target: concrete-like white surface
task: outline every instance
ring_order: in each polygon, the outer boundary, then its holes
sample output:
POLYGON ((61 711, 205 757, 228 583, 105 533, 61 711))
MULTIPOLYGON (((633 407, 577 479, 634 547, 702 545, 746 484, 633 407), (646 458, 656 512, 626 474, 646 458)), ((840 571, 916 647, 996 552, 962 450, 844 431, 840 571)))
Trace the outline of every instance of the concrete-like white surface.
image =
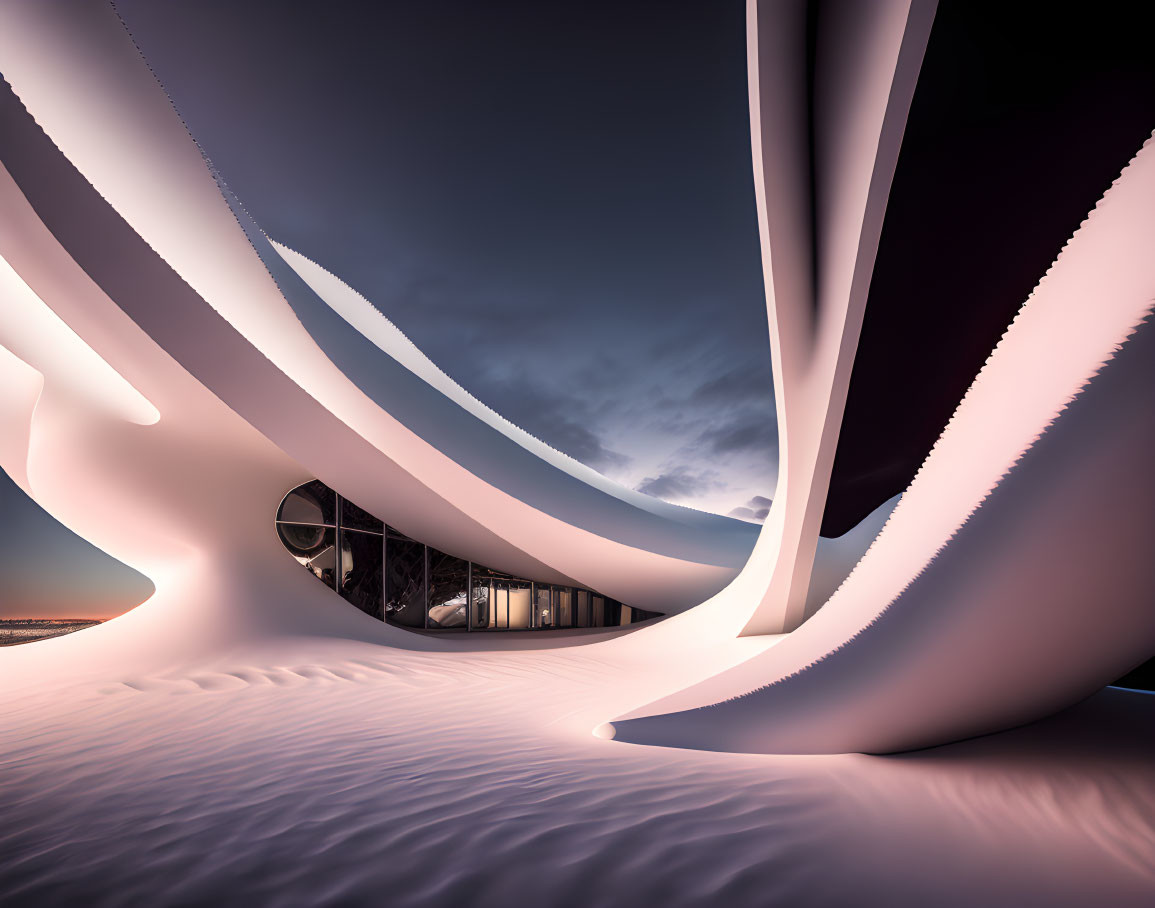
POLYGON ((1155 578, 1149 543, 1155 536, 1155 476, 1150 467, 1155 441, 1155 331, 1149 321, 1155 297, 1155 139, 1149 139, 1072 237, 1004 335, 870 549, 819 612, 772 651, 631 715, 618 728, 619 735, 638 742, 770 752, 896 751, 991 732, 1037 718, 1084 697, 1149 658, 1155 647, 1155 612, 1149 607, 1155 578))

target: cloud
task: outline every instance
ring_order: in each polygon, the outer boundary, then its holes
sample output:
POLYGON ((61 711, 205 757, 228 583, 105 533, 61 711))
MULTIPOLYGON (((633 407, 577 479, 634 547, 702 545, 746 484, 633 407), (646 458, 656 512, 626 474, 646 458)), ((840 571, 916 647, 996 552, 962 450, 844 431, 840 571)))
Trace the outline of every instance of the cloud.
POLYGON ((691 394, 691 399, 698 402, 720 403, 726 405, 732 405, 750 400, 763 401, 770 401, 773 395, 772 380, 769 371, 744 367, 732 369, 698 386, 691 394))
POLYGON ((478 382, 481 399, 498 404, 494 408, 512 422, 553 447, 594 469, 604 472, 622 469, 631 462, 628 456, 610 448, 592 426, 596 424, 595 414, 591 410, 587 395, 576 393, 567 394, 531 381, 521 370, 501 374, 488 373, 478 382))
POLYGON ((646 477, 636 488, 638 492, 669 501, 682 500, 699 496, 722 486, 713 470, 707 470, 697 473, 684 465, 679 465, 654 477, 646 477))
POLYGON ((727 516, 752 522, 763 522, 768 515, 772 500, 764 496, 755 495, 745 505, 733 508, 727 516))
POLYGON ((584 426, 556 415, 552 420, 541 420, 536 423, 540 431, 532 433, 582 463, 592 468, 603 472, 624 467, 630 463, 630 457, 607 447, 595 433, 584 426))
MULTIPOLYGON (((370 300, 451 377, 497 411, 547 443, 630 486, 652 482, 686 491, 679 464, 695 477, 713 469, 720 481, 693 504, 723 511, 756 489, 774 487, 774 447, 743 449, 758 431, 729 425, 746 408, 774 420, 770 349, 755 201, 750 189, 746 70, 739 60, 695 74, 695 90, 674 105, 653 102, 653 84, 644 80, 624 95, 622 79, 569 78, 587 71, 589 48, 580 43, 554 62, 560 82, 511 78, 521 70, 491 55, 477 28, 508 40, 507 28, 479 8, 461 53, 477 54, 468 87, 401 33, 444 39, 444 24, 429 4, 408 4, 395 50, 354 74, 338 65, 303 74, 293 46, 311 41, 316 22, 283 23, 295 37, 270 39, 262 14, 232 3, 226 32, 172 5, 123 0, 127 20, 214 163, 265 230, 335 273, 370 300), (186 52, 190 33, 216 53, 210 73, 186 52), (375 118, 342 116, 349 105, 378 109, 375 118), (400 77, 410 79, 418 93, 390 91, 400 77), (720 128, 703 130, 687 103, 720 128), (475 102, 490 95, 505 99, 499 110, 475 102), (253 87, 255 96, 237 99, 237 84, 253 87), (335 95, 352 100, 338 110, 327 100, 335 95), (570 94, 565 104, 554 104, 559 86, 570 94), (268 148, 279 148, 275 166, 270 167, 268 148), (236 54, 238 33, 249 53, 236 54), (286 103, 303 116, 285 118, 286 103)), ((661 44, 638 46, 597 25, 593 14, 590 35, 625 73, 669 63, 661 44)), ((517 39, 510 51, 536 61, 540 42, 517 39)), ((644 35, 650 15, 640 8, 626 18, 644 35)), ((733 36, 732 9, 710 26, 733 36)), ((363 29, 347 39, 372 46, 381 36, 363 29)), ((697 13, 685 13, 696 27, 706 21, 697 13)))
POLYGON ((776 449, 777 431, 775 420, 764 413, 753 411, 743 411, 736 416, 701 433, 698 440, 707 446, 709 450, 716 454, 728 454, 742 451, 759 450, 771 451, 776 449))

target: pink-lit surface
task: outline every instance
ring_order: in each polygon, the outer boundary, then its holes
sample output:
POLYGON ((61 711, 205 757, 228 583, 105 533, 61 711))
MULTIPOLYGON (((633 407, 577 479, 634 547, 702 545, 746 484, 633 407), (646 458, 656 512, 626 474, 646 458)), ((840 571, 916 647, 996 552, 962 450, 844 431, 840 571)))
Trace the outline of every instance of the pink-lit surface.
MULTIPOLYGON (((688 608, 725 585, 737 569, 661 554, 583 530, 535 508, 463 468, 375 404, 328 360, 299 322, 243 234, 195 144, 110 6, 89 3, 19 4, 4 5, 0 44, 6 79, 54 143, 130 225, 201 298, 201 305, 180 312, 186 330, 153 339, 177 360, 192 366, 201 381, 312 475, 321 477, 370 510, 389 511, 391 521, 409 534, 487 564, 543 580, 594 587, 620 599, 666 612, 688 608), (228 346, 229 356, 209 355, 228 346)), ((108 327, 84 315, 75 299, 60 296, 48 303, 98 351, 97 335, 108 327)), ((677 521, 680 509, 647 499, 644 506, 669 511, 677 521)), ((16 268, 27 281, 33 262, 16 268)), ((645 499, 637 493, 621 490, 634 503, 645 499)), ((118 372, 130 368, 109 360, 118 372)))
MULTIPOLYGON (((880 904, 1147 904, 1155 887, 1155 697, 1101 689, 1155 645, 1152 559, 1155 334, 1144 324, 1155 296, 1155 144, 1140 152, 1028 300, 868 553, 832 597, 826 594, 871 541, 887 505, 833 546, 815 579, 816 534, 889 182, 933 6, 895 1, 858 9, 857 43, 832 30, 816 93, 818 149, 802 149, 800 131, 766 144, 770 126, 796 123, 800 71, 792 50, 801 5, 750 3, 755 161, 783 443, 783 483, 749 564, 741 571, 624 544, 544 513, 460 466, 377 406, 332 363, 298 321, 232 216, 199 152, 111 9, 96 3, 0 4, 3 73, 53 142, 196 296, 135 302, 110 298, 48 229, 8 171, 0 169, 0 292, 7 317, 0 324, 0 465, 54 517, 155 581, 156 594, 136 610, 89 631, 0 651, 0 882, 18 898, 109 904, 209 902, 329 904, 406 891, 443 904, 598 904, 639 891, 668 903, 848 904, 878 892, 880 904), (674 616, 629 632, 425 637, 369 619, 299 569, 276 538, 272 515, 284 492, 315 475, 429 544, 541 580, 580 584, 674 616), (1032 721, 1094 696, 1034 726, 901 757, 862 756, 943 743, 1032 721), (797 189, 801 157, 814 153, 821 191, 816 211, 797 189), (60 867, 82 865, 101 892, 81 892, 60 867), (803 248, 813 218, 819 248, 803 248), (813 262, 822 288, 804 286, 813 262)), ((336 279, 297 260, 325 300, 381 348, 454 399, 461 394, 336 279)), ((533 447, 494 416, 491 426, 533 447)))
POLYGON ((902 0, 846 5, 839 15, 824 19, 816 39, 812 107, 808 108, 807 3, 748 2, 748 57, 754 172, 778 415, 779 481, 758 553, 746 568, 765 573, 764 587, 743 633, 762 634, 794 630, 818 604, 806 600, 841 420, 887 199, 911 99, 936 6, 933 0, 902 0))
POLYGON ((1148 605, 1155 574, 1147 543, 1155 533, 1155 495, 1149 453, 1155 445, 1152 336, 1148 320, 1155 295, 1155 271, 1147 252, 1155 241, 1155 142, 1148 141, 1064 249, 1003 337, 875 542, 836 593, 817 614, 770 652, 643 710, 650 717, 622 724, 625 736, 638 741, 773 752, 890 751, 935 744, 1032 720, 1086 696, 1142 661, 1155 645, 1155 615, 1148 605))
MULTIPOLYGON (((81 896, 62 866, 80 867, 102 890, 84 895, 103 904, 209 899, 318 905, 378 893, 415 893, 431 904, 498 904, 534 899, 544 904, 624 903, 644 895, 669 904, 860 904, 863 893, 895 906, 1000 904, 1037 900, 1053 905, 1145 905, 1155 883, 1155 785, 1150 768, 1155 698, 1112 691, 1059 720, 1021 731, 905 757, 791 757, 724 754, 625 745, 591 736, 590 729, 628 703, 654 696, 688 666, 709 664, 708 649, 604 654, 602 646, 485 654, 409 652, 367 641, 312 637, 217 653, 181 668, 150 672, 125 659, 101 680, 45 690, 44 675, 0 703, 0 751, 4 752, 2 854, 32 853, 5 876, 32 892, 68 901, 81 896)), ((69 638, 24 646, 48 672, 101 641, 86 630, 69 638)), ((334 615, 343 606, 330 594, 316 605, 334 615)))

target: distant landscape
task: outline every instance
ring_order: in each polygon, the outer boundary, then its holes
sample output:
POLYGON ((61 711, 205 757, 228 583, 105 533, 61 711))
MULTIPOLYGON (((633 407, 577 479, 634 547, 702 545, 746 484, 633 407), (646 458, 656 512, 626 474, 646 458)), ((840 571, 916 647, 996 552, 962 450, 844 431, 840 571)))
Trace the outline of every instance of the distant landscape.
POLYGON ((6 646, 37 641, 78 631, 100 624, 101 619, 60 619, 30 618, 28 619, 0 619, 0 646, 6 646))

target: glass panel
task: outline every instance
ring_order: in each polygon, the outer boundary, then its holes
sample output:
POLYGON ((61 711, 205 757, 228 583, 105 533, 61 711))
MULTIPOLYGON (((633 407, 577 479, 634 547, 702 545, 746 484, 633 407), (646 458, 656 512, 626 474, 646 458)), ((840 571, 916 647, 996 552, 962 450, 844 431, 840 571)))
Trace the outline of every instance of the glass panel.
POLYGON ((508 627, 509 605, 509 575, 494 571, 482 565, 474 563, 472 567, 473 576, 475 608, 474 617, 474 627, 494 629, 508 627))
POLYGON ((608 627, 613 626, 617 626, 621 624, 621 606, 619 602, 615 600, 607 598, 605 602, 605 625, 608 627))
POLYGON ((424 627, 426 594, 424 545, 417 542, 388 539, 386 554, 386 596, 385 613, 387 619, 407 627, 424 627))
POLYGON ((519 583, 515 581, 509 584, 508 621, 508 627, 512 629, 521 629, 531 627, 532 608, 530 584, 526 583, 519 583))
POLYGON ((329 586, 333 588, 335 580, 335 529, 323 527, 291 524, 278 524, 277 529, 283 543, 296 560, 329 586))
POLYGON ((554 588, 554 596, 556 619, 556 626, 561 627, 574 627, 573 589, 567 588, 554 588))
POLYGON ((548 628, 553 626, 555 616, 551 607, 551 588, 547 585, 536 585, 534 589, 535 599, 535 606, 532 626, 542 628, 548 628))
POLYGON ((357 531, 344 531, 342 535, 342 565, 340 593, 349 602, 368 614, 379 619, 384 619, 383 582, 383 564, 382 537, 357 531))
POLYGON ((493 604, 493 614, 490 626, 494 628, 509 628, 509 591, 508 584, 494 581, 491 584, 491 600, 493 604))
POLYGON ((295 560, 365 613, 409 627, 510 629, 625 626, 661 616, 657 613, 633 608, 586 590, 532 583, 473 564, 473 586, 469 590, 469 562, 423 546, 345 499, 339 500, 342 535, 341 565, 338 573, 335 546, 338 496, 317 479, 290 491, 281 504, 277 517, 278 535, 295 560), (382 542, 388 545, 383 558, 382 542))
POLYGON ((473 628, 484 628, 489 626, 492 619, 491 598, 489 581, 479 580, 475 573, 471 601, 471 619, 473 628))
POLYGON ((591 612, 590 593, 586 590, 575 590, 576 602, 576 626, 581 627, 587 627, 591 626, 591 612))
POLYGON ((286 496, 280 507, 277 517, 277 521, 318 524, 335 525, 336 507, 336 497, 334 492, 318 480, 314 480, 295 489, 286 496))
POLYGON ((467 590, 469 562, 429 548, 429 628, 466 627, 467 590))
POLYGON ((350 529, 366 531, 380 534, 384 532, 384 523, 380 520, 346 499, 341 499, 341 527, 350 529))

